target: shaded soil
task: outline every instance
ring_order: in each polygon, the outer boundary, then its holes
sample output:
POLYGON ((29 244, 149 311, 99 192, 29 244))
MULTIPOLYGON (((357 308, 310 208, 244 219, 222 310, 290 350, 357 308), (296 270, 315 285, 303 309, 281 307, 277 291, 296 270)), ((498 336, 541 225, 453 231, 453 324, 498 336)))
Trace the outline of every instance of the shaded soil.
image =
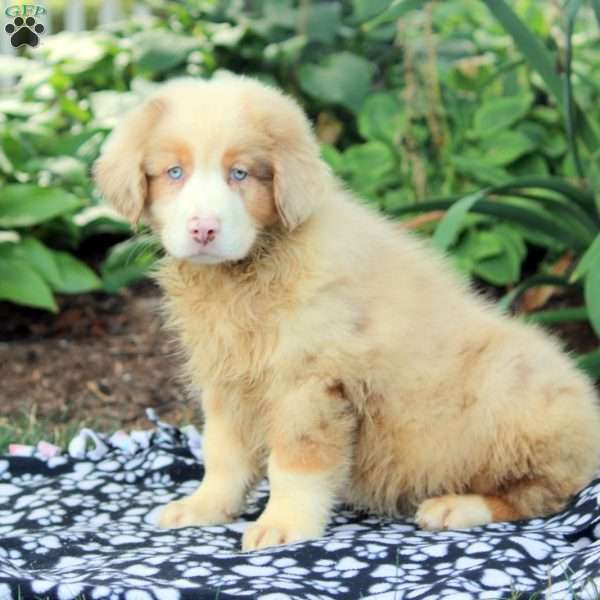
POLYGON ((62 425, 73 421, 82 422, 108 430, 124 427, 148 426, 144 415, 146 407, 153 407, 162 418, 175 423, 194 422, 199 418, 197 402, 189 399, 183 387, 177 380, 173 341, 160 327, 158 308, 159 292, 152 283, 146 282, 117 296, 97 294, 60 297, 60 311, 56 316, 37 310, 20 308, 7 303, 0 303, 0 417, 16 418, 22 414, 34 412, 38 419, 62 425))

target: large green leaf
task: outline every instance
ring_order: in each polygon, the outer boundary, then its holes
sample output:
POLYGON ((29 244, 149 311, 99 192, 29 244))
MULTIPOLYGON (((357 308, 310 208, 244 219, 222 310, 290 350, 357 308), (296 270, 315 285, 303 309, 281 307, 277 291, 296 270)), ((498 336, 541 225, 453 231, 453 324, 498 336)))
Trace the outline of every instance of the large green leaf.
POLYGON ((402 18, 411 11, 424 7, 428 0, 394 0, 387 9, 364 24, 362 28, 364 31, 368 32, 386 23, 392 22, 402 18))
POLYGON ((37 239, 28 235, 22 239, 19 244, 14 244, 15 254, 24 260, 54 289, 56 290, 61 278, 61 275, 54 256, 53 252, 37 239))
POLYGON ((480 155, 477 158, 468 156, 451 156, 449 159, 452 165, 454 165, 459 172, 483 184, 496 186, 509 181, 511 177, 507 171, 499 167, 487 164, 482 161, 480 155))
POLYGON ((362 144, 351 146, 344 154, 344 161, 343 172, 348 179, 354 191, 368 198, 374 199, 375 192, 398 178, 395 172, 396 158, 389 146, 380 141, 373 141, 362 144))
POLYGON ((391 5, 394 0, 352 0, 352 5, 353 9, 352 14, 352 23, 361 23, 376 16, 381 13, 391 5))
POLYGON ((56 313, 58 309, 49 287, 33 268, 24 260, 7 258, 0 258, 0 299, 10 301, 15 303, 44 309, 56 313))
POLYGON ((389 92, 381 92, 369 96, 365 101, 358 116, 358 128, 361 136, 367 140, 378 140, 394 144, 398 144, 405 122, 405 114, 397 93, 389 92))
POLYGON ((481 158, 486 163, 494 166, 503 167, 511 163, 534 149, 536 145, 529 137, 516 131, 503 131, 492 137, 486 140, 483 144, 485 152, 481 158))
POLYGON ((81 293, 96 290, 102 287, 101 281, 93 271, 85 264, 66 252, 54 251, 53 254, 59 273, 59 280, 54 287, 58 292, 67 293, 81 293))
POLYGON ((516 96, 495 98, 491 98, 479 107, 474 117, 474 121, 475 133, 480 136, 486 136, 494 134, 507 128, 525 116, 530 108, 532 100, 532 96, 528 94, 516 96))
POLYGON ((52 187, 41 187, 30 184, 11 184, 5 186, 0 192, 0 228, 9 228, 26 227, 38 224, 58 216, 72 211, 83 204, 81 200, 72 194, 60 188, 52 187))
POLYGON ((306 27, 306 32, 309 39, 328 44, 333 42, 340 27, 340 23, 341 5, 337 3, 324 3, 322 4, 315 4, 311 6, 308 12, 306 27))
POLYGON ((199 41, 195 38, 161 29, 143 31, 133 36, 131 42, 137 67, 142 71, 157 74, 162 74, 185 62, 190 52, 199 48, 199 41))
POLYGON ((480 261, 500 255, 504 249, 499 239, 491 231, 472 228, 466 231, 461 237, 459 241, 454 247, 451 254, 451 258, 456 263, 460 270, 472 276, 475 264, 480 261))
POLYGON ((475 263, 473 267, 473 272, 480 277, 492 284, 501 286, 515 283, 520 278, 521 270, 521 265, 526 253, 525 245, 521 237, 512 229, 507 225, 498 225, 493 230, 493 234, 502 245, 503 251, 497 255, 480 260, 475 263))
POLYGON ((325 103, 339 104, 346 107, 355 112, 359 111, 364 100, 370 89, 373 67, 371 63, 359 55, 349 52, 339 52, 328 56, 319 64, 305 64, 300 67, 298 75, 301 88, 309 95, 325 103))
POLYGON ((7 260, 16 260, 25 263, 39 275, 54 291, 64 293, 80 293, 98 289, 101 285, 100 280, 90 268, 67 252, 56 251, 49 248, 37 239, 31 236, 26 236, 17 242, 0 244, 0 261, 7 260))

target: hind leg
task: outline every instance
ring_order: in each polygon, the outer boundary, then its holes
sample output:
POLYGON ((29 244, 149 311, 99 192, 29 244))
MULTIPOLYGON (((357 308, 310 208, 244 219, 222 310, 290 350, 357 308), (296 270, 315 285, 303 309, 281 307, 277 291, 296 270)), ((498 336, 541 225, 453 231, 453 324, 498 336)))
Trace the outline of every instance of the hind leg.
POLYGON ((419 505, 416 515, 416 522, 424 529, 433 530, 470 528, 498 521, 509 521, 544 516, 557 512, 563 508, 569 500, 584 484, 583 480, 571 477, 565 477, 558 481, 554 480, 529 478, 516 482, 501 491, 479 494, 445 495, 425 500, 419 505))
POLYGON ((447 495, 431 498, 422 502, 418 508, 416 515, 416 521, 421 528, 429 530, 461 529, 479 526, 495 521, 504 521, 515 520, 523 517, 519 510, 507 500, 498 496, 475 494, 465 494, 463 495, 447 495))

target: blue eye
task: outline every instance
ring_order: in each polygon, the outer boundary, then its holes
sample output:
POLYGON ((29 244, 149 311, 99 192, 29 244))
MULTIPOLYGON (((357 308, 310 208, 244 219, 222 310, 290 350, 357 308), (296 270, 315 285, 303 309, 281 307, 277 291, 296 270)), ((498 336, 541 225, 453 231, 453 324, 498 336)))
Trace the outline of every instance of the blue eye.
POLYGON ((183 176, 183 171, 182 167, 178 166, 175 166, 168 169, 167 173, 170 178, 174 180, 178 180, 182 178, 183 176))
POLYGON ((238 181, 242 181, 248 176, 248 172, 242 169, 238 168, 232 168, 230 171, 230 175, 233 180, 238 181))

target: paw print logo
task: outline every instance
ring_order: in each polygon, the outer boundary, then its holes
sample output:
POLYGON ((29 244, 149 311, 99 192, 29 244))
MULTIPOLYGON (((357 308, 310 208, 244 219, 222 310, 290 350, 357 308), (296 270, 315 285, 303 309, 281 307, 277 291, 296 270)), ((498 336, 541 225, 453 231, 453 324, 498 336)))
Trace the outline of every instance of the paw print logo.
POLYGON ((40 40, 39 36, 46 30, 42 24, 36 24, 35 18, 30 16, 25 19, 17 15, 12 22, 5 26, 5 30, 7 34, 11 35, 10 41, 12 46, 16 48, 24 44, 34 48, 38 45, 40 40))

